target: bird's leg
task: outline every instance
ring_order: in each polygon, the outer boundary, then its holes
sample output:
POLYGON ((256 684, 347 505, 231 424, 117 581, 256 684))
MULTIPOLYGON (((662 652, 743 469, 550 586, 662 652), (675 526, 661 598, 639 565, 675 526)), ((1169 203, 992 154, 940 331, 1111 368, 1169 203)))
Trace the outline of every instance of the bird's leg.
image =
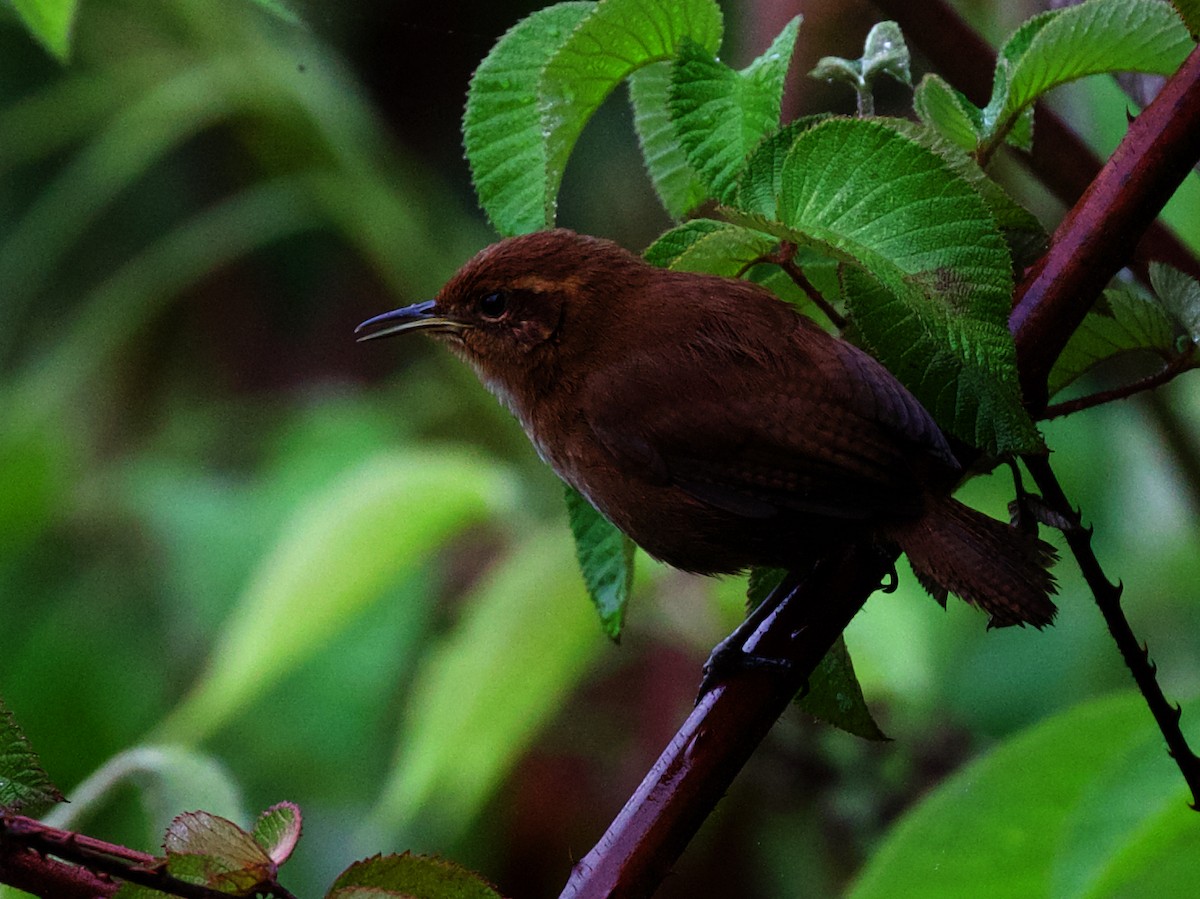
POLYGON ((789 574, 758 605, 734 630, 714 647, 702 669, 703 675, 697 698, 697 703, 718 683, 733 673, 750 669, 769 669, 787 672, 793 665, 788 659, 761 655, 754 652, 757 637, 787 605, 797 588, 797 580, 789 574))
MULTIPOLYGON (((788 572, 736 629, 714 647, 703 667, 703 675, 696 699, 697 703, 718 684, 731 675, 748 670, 771 670, 783 673, 792 671, 795 666, 791 659, 774 654, 768 655, 757 652, 759 639, 793 600, 803 582, 812 572, 804 567, 788 572)), ((896 589, 898 577, 895 565, 898 554, 897 548, 886 543, 870 543, 871 553, 885 574, 877 588, 889 593, 896 589)), ((798 698, 808 694, 809 686, 806 680, 799 688, 798 698)), ((803 632, 797 631, 792 634, 793 640, 803 632)))
POLYGON ((1016 458, 1009 457, 1006 461, 1011 470, 1014 481, 1015 498, 1009 505, 1010 522, 1018 531, 1037 537, 1039 524, 1066 532, 1074 525, 1071 521, 1048 505, 1039 494, 1026 490, 1016 458))

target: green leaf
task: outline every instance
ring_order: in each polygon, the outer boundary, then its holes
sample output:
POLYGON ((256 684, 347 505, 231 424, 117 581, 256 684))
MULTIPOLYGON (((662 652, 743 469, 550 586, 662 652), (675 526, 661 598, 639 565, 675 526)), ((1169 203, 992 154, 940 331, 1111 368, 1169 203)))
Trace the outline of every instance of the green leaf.
MULTIPOLYGON (((1108 289, 1072 335, 1049 376, 1048 391, 1053 395, 1099 364, 1124 355, 1152 352, 1168 364, 1179 364, 1182 352, 1193 357, 1195 344, 1200 341, 1200 284, 1184 274, 1159 263, 1151 266, 1152 283, 1158 295, 1152 295, 1137 285, 1121 284, 1108 289)), ((1200 361, 1192 359, 1187 367, 1195 367, 1200 361)))
POLYGON ((1167 311, 1177 324, 1181 336, 1194 344, 1200 343, 1200 282, 1179 270, 1160 262, 1152 262, 1149 267, 1149 275, 1152 287, 1167 311))
POLYGON ((77 8, 77 0, 12 0, 13 7, 29 31, 44 47, 61 62, 66 62, 70 54, 71 32, 77 8))
POLYGON ((707 199, 708 192, 704 182, 689 164, 672 122, 667 104, 671 82, 672 62, 664 61, 642 67, 629 78, 629 92, 635 127, 647 172, 664 207, 672 218, 678 220, 707 199))
MULTIPOLYGON (((1006 325, 1012 287, 1010 257, 993 215, 975 188, 936 153, 879 121, 830 119, 799 133, 779 167, 779 195, 773 221, 752 215, 743 222, 861 268, 848 267, 843 278, 855 328, 875 354, 909 387, 945 429, 990 452, 1027 451, 1040 447, 1040 438, 1021 405, 1016 377, 1015 350, 1006 325)), ((751 203, 760 208, 764 196, 761 189, 750 194, 751 203)), ((763 182, 752 160, 748 173, 763 182)))
POLYGON ((1173 0, 1172 4, 1185 24, 1193 38, 1200 36, 1200 0, 1173 0))
POLYGON ((383 587, 415 569, 441 542, 467 525, 506 507, 511 496, 502 471, 483 465, 477 457, 453 451, 433 450, 402 453, 381 453, 365 461, 300 508, 258 568, 228 620, 204 675, 158 731, 158 738, 188 743, 215 731, 302 662, 365 607, 385 595, 383 587))
POLYGON ((968 152, 974 151, 982 138, 982 113, 974 104, 937 74, 929 73, 924 76, 914 92, 914 110, 922 122, 936 130, 955 145, 968 152))
POLYGON ((810 77, 848 83, 857 90, 871 90, 874 80, 885 73, 905 85, 911 85, 910 64, 910 55, 900 28, 894 21, 883 21, 873 26, 864 42, 864 56, 854 60, 831 56, 820 59, 812 71, 810 77))
POLYGON ((603 629, 610 638, 619 641, 633 580, 635 544, 592 506, 588 500, 572 487, 567 484, 565 494, 570 526, 575 542, 577 557, 589 595, 599 614, 603 629))
POLYGON ((9 709, 0 698, 0 809, 15 810, 30 806, 39 806, 65 801, 63 796, 42 768, 39 760, 9 709))
POLYGON ((494 46, 470 80, 463 122, 464 145, 480 204, 498 231, 506 236, 540 230, 553 222, 552 208, 547 203, 547 152, 538 93, 541 75, 548 62, 575 28, 595 10, 594 2, 566 2, 535 12, 510 29, 494 46))
POLYGON ((886 74, 902 84, 911 87, 910 56, 903 34, 897 23, 893 21, 882 21, 873 26, 864 42, 864 53, 860 63, 864 78, 869 84, 881 75, 886 74))
POLYGON ((1022 405, 1015 381, 1016 352, 1008 329, 993 323, 959 315, 936 299, 915 292, 901 299, 866 272, 849 266, 842 273, 848 305, 861 336, 902 383, 918 397, 942 427, 994 455, 1006 452, 1030 452, 1042 449, 1041 438, 1022 405))
POLYGON ((779 241, 769 234, 736 224, 705 219, 693 219, 663 234, 645 251, 644 256, 652 265, 675 270, 735 277, 756 260, 772 252, 779 241))
POLYGON ((948 779, 899 821, 857 878, 848 899, 907 896, 935 899, 968 896, 1021 899, 1032 896, 1081 897, 1180 895, 1179 885, 1200 882, 1200 854, 1194 851, 1196 816, 1188 807, 1187 789, 1164 749, 1152 719, 1139 696, 1127 693, 1078 705, 1011 738, 948 779))
POLYGON ((176 877, 211 888, 236 893, 245 893, 274 878, 276 865, 250 834, 229 820, 203 811, 180 814, 168 828, 164 842, 167 859, 167 871, 176 877))
POLYGON ((336 879, 326 899, 370 899, 402 896, 417 899, 502 899, 499 893, 480 876, 444 859, 415 855, 407 852, 401 855, 378 856, 353 864, 336 879))
POLYGON ((1195 46, 1185 27, 1169 5, 1158 0, 1089 0, 1085 3, 1041 14, 1026 22, 1010 37, 998 54, 993 96, 983 111, 985 146, 992 147, 1006 136, 1023 110, 1052 88, 1087 75, 1126 71, 1132 71, 1170 75, 1195 46))
POLYGON ((754 151, 744 167, 732 205, 737 209, 769 219, 776 215, 781 185, 781 178, 784 162, 793 145, 801 133, 830 118, 826 115, 814 115, 800 118, 788 124, 762 142, 754 151))
POLYGON ((839 636, 809 678, 809 690, 798 698, 797 704, 809 714, 852 734, 868 740, 883 741, 888 739, 871 714, 866 702, 843 637, 839 636))
POLYGON ((963 314, 1005 325, 1013 286, 1007 253, 993 218, 975 190, 937 155, 879 122, 833 119, 800 134, 787 154, 782 173, 778 210, 781 223, 806 234, 806 244, 816 239, 864 266, 902 296, 918 283, 963 314))
POLYGON ((686 37, 714 54, 720 43, 723 23, 720 9, 713 0, 678 0, 672 3, 646 3, 641 0, 600 0, 592 14, 578 27, 545 67, 540 87, 541 129, 546 138, 546 207, 551 220, 555 198, 568 157, 586 122, 618 83, 643 66, 673 58, 686 37))
POLYGON ((272 806, 263 812, 255 823, 252 833, 253 838, 276 866, 280 865, 290 857, 301 835, 302 829, 302 815, 298 806, 290 802, 283 802, 272 806))
POLYGON ((747 585, 747 612, 752 612, 767 599, 770 594, 782 581, 786 574, 786 569, 773 567, 755 566, 750 569, 747 585))
POLYGON ((418 832, 429 845, 447 844, 461 837, 545 722, 565 704, 598 653, 605 647, 583 587, 571 541, 559 525, 527 535, 461 604, 462 614, 456 627, 427 655, 407 695, 393 768, 379 791, 379 803, 370 820, 376 833, 418 832))
POLYGON ((905 119, 893 118, 879 118, 877 120, 938 154, 954 173, 965 180, 980 194, 1002 232, 1011 254, 1022 265, 1031 264, 1043 251, 1048 238, 1039 220, 1030 212, 1010 197, 1001 185, 990 178, 978 163, 959 146, 941 136, 939 132, 905 119))
POLYGON ((671 87, 668 105, 672 122, 692 168, 703 177, 712 195, 722 202, 729 202, 747 156, 767 135, 777 130, 785 81, 801 19, 797 16, 781 31, 766 52, 739 73, 714 58, 713 54, 690 40, 685 40, 671 72, 671 87))
MULTIPOLYGON (((871 740, 883 740, 887 739, 871 715, 854 671, 853 665, 843 637, 840 635, 809 678, 808 688, 795 699, 798 706, 814 717, 850 733, 871 740)), ((752 610, 762 603, 779 584, 787 572, 783 569, 757 567, 751 569, 747 590, 747 607, 752 610)))
MULTIPOLYGON (((481 204, 500 233, 510 235, 546 228, 554 223, 558 189, 570 153, 588 120, 616 85, 641 68, 673 57, 685 36, 714 52, 721 41, 721 11, 713 0, 682 0, 669 4, 647 4, 634 0, 601 0, 597 3, 561 3, 523 19, 498 42, 472 79, 463 126, 466 149, 481 204)), ((672 204, 679 200, 672 189, 672 204)))

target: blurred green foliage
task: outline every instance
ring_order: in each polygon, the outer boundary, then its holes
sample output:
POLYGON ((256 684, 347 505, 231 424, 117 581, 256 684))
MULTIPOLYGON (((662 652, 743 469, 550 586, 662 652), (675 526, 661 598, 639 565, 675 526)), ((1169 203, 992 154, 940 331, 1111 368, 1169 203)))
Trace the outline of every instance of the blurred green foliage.
MULTIPOLYGON (((288 798, 304 808, 307 834, 283 881, 312 896, 353 859, 383 850, 438 850, 484 872, 508 895, 549 894, 599 835, 688 709, 703 655, 740 616, 744 583, 693 579, 643 564, 621 647, 610 645, 583 596, 557 482, 537 461, 517 427, 454 361, 410 343, 369 351, 352 344, 352 326, 368 315, 426 295, 491 235, 471 203, 456 127, 468 73, 507 26, 539 3, 436 9, 370 2, 292 4, 305 24, 295 26, 244 0, 84 0, 78 10, 70 63, 61 66, 36 44, 7 6, 0 10, 0 691, 55 782, 78 801, 71 824, 98 836, 153 850, 170 815, 195 806, 232 814, 288 798)), ((1127 685, 1127 676, 1070 562, 1060 564, 1061 617, 1050 631, 985 632, 983 616, 957 603, 944 612, 904 576, 897 594, 875 597, 845 635, 868 700, 892 743, 877 747, 789 716, 744 773, 661 895, 830 895, 842 889, 901 811, 949 772, 1026 725, 1127 685)), ((1127 585, 1127 611, 1152 650, 1166 688, 1193 717, 1200 686, 1200 609, 1193 599, 1200 489, 1190 475, 1200 403, 1193 381, 1184 378, 1156 396, 1101 409, 1045 427, 1061 479, 1094 528, 1101 561, 1127 585)), ((641 247, 664 225, 650 186, 641 182, 628 114, 606 105, 584 132, 563 180, 562 223, 641 247)), ((810 55, 851 54, 871 24, 832 11, 811 27, 810 55), (818 41, 841 28, 855 33, 833 46, 818 41)), ((964 498, 1000 516, 1012 487, 1002 473, 972 482, 964 498)), ((1068 109, 1081 119, 1123 120, 1124 107, 1068 109)), ((750 9, 726 5, 727 27, 750 35, 750 9)), ((967 845, 974 837, 963 824, 946 838, 967 845)), ((742 64, 763 50, 743 37, 742 64)), ((1172 775, 1164 752, 1144 763, 1172 775)))

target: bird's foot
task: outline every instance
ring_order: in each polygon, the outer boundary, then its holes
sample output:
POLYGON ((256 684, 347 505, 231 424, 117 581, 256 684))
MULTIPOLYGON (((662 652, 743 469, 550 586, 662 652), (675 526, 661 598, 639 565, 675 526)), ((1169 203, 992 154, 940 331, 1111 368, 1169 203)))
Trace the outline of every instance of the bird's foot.
MULTIPOLYGON (((746 639, 735 630, 712 650, 702 669, 703 676, 696 699, 696 705, 716 686, 730 677, 746 671, 774 671, 784 673, 790 672, 794 667, 794 663, 788 659, 763 655, 748 651, 743 646, 746 639)), ((807 692, 807 683, 802 690, 807 692)))
POLYGON ((787 604, 794 590, 794 583, 791 588, 784 590, 777 587, 725 638, 714 647, 702 669, 703 675, 696 700, 697 704, 717 685, 730 677, 746 671, 772 671, 784 673, 793 670, 793 662, 786 658, 755 652, 760 631, 772 621, 787 604))

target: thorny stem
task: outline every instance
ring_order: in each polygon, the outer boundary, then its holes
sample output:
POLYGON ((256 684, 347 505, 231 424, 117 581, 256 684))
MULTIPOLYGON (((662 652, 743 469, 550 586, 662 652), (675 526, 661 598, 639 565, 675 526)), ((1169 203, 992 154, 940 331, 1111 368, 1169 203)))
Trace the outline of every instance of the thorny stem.
MULTIPOLYGON (((151 855, 83 835, 49 826, 30 818, 0 811, 0 858, 7 862, 15 849, 35 852, 47 866, 48 876, 62 877, 61 873, 54 870, 55 863, 43 857, 51 856, 116 878, 187 899, 228 899, 233 894, 178 879, 167 872, 163 861, 151 855)), ((255 895, 271 895, 279 899, 296 899, 290 892, 274 883, 267 883, 256 890, 255 895)), ((33 868, 32 861, 26 853, 19 857, 26 868, 33 868)), ((36 886, 32 870, 25 883, 36 886)), ((109 895, 103 891, 95 895, 109 895)))
POLYGON ((1120 601, 1124 586, 1110 582, 1102 569, 1091 545, 1091 529, 1082 526, 1079 512, 1071 506, 1045 456, 1031 456, 1023 459, 1047 504, 1070 523, 1063 533, 1112 635, 1167 744, 1169 752, 1179 768, 1193 796, 1192 808, 1200 812, 1200 759, 1190 748, 1180 728, 1181 708, 1166 699, 1157 681, 1155 665, 1150 661, 1148 647, 1139 643, 1123 612, 1120 601))
MULTIPOLYGON (((1049 251, 1026 275, 1016 292, 1018 302, 1009 323, 1018 348, 1018 365, 1026 406, 1036 418, 1045 410, 1047 376, 1057 358, 1102 289, 1121 266, 1133 262, 1141 275, 1149 258, 1159 258, 1194 276, 1200 275, 1198 260, 1155 216, 1200 156, 1200 51, 1195 49, 1150 105, 1134 119, 1116 151, 1103 167, 1077 136, 1048 110, 1036 108, 1034 153, 1019 156, 1051 191, 1072 208, 1053 234, 1049 251)), ((946 3, 936 0, 920 3, 876 0, 876 4, 900 25, 914 46, 965 93, 982 98, 989 92, 996 56, 946 3)), ((1128 635, 1120 649, 1127 662, 1140 652, 1144 665, 1129 665, 1161 730, 1197 799, 1194 759, 1178 727, 1178 712, 1163 699, 1150 666, 1119 609, 1119 590, 1112 596, 1096 593, 1096 601, 1116 638, 1118 630, 1128 635)), ((1067 529, 1068 545, 1082 539, 1067 529)), ((1070 512, 1065 496, 1057 505, 1070 512)), ((1108 584, 1101 574, 1094 584, 1108 584)))

